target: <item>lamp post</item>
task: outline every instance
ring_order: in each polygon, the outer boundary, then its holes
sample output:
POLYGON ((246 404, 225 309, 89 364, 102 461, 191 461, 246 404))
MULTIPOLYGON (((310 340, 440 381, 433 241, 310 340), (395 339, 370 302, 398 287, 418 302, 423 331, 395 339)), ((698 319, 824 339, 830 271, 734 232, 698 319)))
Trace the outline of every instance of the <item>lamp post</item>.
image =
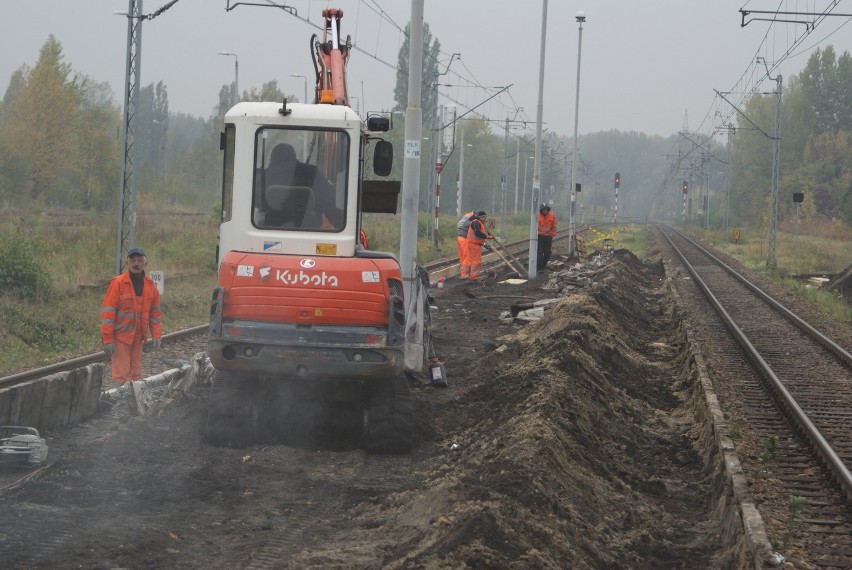
POLYGON ((138 147, 137 143, 138 123, 138 109, 140 93, 142 23, 145 17, 142 13, 142 0, 128 0, 128 10, 124 12, 114 12, 114 14, 126 16, 128 22, 126 67, 122 141, 123 157, 121 176, 121 187, 119 197, 119 212, 115 266, 115 274, 121 274, 124 259, 124 252, 135 245, 136 203, 136 187, 137 175, 135 166, 138 162, 138 147))
POLYGON ((581 58, 582 38, 583 24, 586 19, 584 12, 578 11, 575 17, 579 25, 578 48, 577 76, 576 85, 575 110, 574 133, 574 147, 572 155, 572 164, 570 193, 569 216, 569 258, 573 256, 575 251, 575 212, 576 190, 575 182, 576 178, 576 170, 578 127, 581 58))
POLYGON ((461 141, 460 162, 458 179, 457 190, 457 203, 456 208, 457 212, 457 216, 462 216, 462 211, 463 181, 464 175, 464 165, 465 147, 473 147, 473 144, 464 144, 464 130, 462 127, 461 132, 461 141))
MULTIPOLYGON (((307 76, 300 74, 290 74, 290 77, 302 78, 304 82, 304 99, 303 103, 308 104, 308 97, 307 76)), ((307 160, 308 150, 308 144, 307 133, 303 132, 301 136, 303 141, 303 151, 302 160, 305 161, 307 160)))
POLYGON ((303 102, 307 104, 308 103, 307 86, 307 78, 305 75, 299 74, 290 74, 290 77, 301 78, 303 79, 304 83, 304 100, 303 102))
POLYGON ((231 52, 223 51, 218 51, 217 55, 230 56, 234 57, 235 61, 235 73, 234 88, 235 94, 232 103, 236 104, 240 99, 238 84, 238 58, 237 54, 231 52))
POLYGON ((534 156, 527 156, 525 162, 525 168, 523 192, 522 196, 521 205, 521 210, 525 209, 525 205, 527 186, 528 172, 528 168, 529 160, 534 159, 534 156))

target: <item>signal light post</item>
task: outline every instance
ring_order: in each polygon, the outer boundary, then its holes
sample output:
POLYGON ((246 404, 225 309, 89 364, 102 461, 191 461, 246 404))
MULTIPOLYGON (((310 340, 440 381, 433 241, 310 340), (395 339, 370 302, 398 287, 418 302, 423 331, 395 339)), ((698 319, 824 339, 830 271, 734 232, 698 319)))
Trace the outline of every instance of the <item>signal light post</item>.
POLYGON ((687 201, 688 185, 688 181, 684 179, 682 186, 682 195, 683 193, 682 202, 682 222, 685 223, 686 221, 686 209, 687 201))
POLYGON ((618 200, 618 194, 620 186, 620 174, 615 172, 614 183, 615 195, 614 212, 614 216, 613 221, 617 224, 618 200))

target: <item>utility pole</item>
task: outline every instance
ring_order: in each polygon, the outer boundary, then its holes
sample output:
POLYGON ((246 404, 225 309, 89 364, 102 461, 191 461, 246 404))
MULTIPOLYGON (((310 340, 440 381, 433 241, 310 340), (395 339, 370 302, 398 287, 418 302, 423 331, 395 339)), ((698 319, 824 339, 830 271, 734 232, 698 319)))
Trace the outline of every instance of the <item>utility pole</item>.
POLYGON ((500 228, 504 232, 505 224, 506 196, 506 191, 508 171, 508 152, 509 130, 509 117, 507 116, 505 120, 504 152, 503 161, 503 169, 501 177, 501 205, 500 228))
POLYGON ((571 185, 569 189, 570 194, 569 213, 569 239, 568 252, 569 258, 573 257, 575 252, 575 212, 576 190, 575 182, 576 178, 577 143, 578 135, 578 124, 579 106, 580 84, 581 54, 583 24, 586 19, 585 15, 582 11, 578 11, 575 17, 579 25, 578 44, 577 75, 576 86, 575 109, 574 134, 574 146, 572 158, 571 185))
POLYGON ((725 236, 725 241, 728 241, 729 206, 731 159, 731 140, 734 129, 733 125, 729 124, 726 126, 727 132, 726 157, 727 163, 724 184, 724 203, 723 226, 723 233, 725 236))
POLYGON ((404 299, 412 299, 411 291, 416 272, 415 271, 417 248, 417 215, 419 196, 419 177, 421 158, 422 120, 421 95, 423 39, 423 24, 424 0, 411 0, 408 94, 408 101, 406 110, 401 220, 400 245, 400 262, 404 288, 404 299))
POLYGON ((517 214, 518 210, 519 186, 519 177, 520 155, 520 137, 517 138, 516 163, 516 168, 515 191, 515 198, 514 203, 513 214, 517 214))
POLYGON ((543 110, 543 96, 546 38, 548 0, 542 0, 542 21, 539 78, 537 112, 535 150, 534 173, 531 193, 530 216, 530 228, 528 266, 528 276, 530 280, 537 276, 537 259, 538 245, 537 220, 541 181, 541 153, 543 110))
POLYGON ((782 89, 782 77, 780 73, 774 78, 776 84, 775 125, 774 134, 773 157, 773 164, 771 188, 771 203, 769 220, 768 239, 768 255, 766 263, 768 268, 774 268, 777 266, 776 255, 776 234, 778 211, 778 182, 780 165, 779 156, 780 158, 781 126, 780 120, 782 89))
POLYGON ((140 88, 142 25, 142 0, 129 0, 128 10, 126 15, 128 24, 123 126, 122 139, 123 159, 119 200, 119 211, 115 265, 115 275, 121 274, 126 251, 135 245, 136 202, 136 184, 137 176, 134 166, 137 162, 138 150, 136 133, 138 132, 138 107, 140 88))
POLYGON ((460 162, 457 186, 456 215, 461 217, 462 213, 463 180, 464 176, 464 154, 465 150, 464 135, 464 129, 462 123, 460 138, 460 143, 461 147, 460 152, 460 162))

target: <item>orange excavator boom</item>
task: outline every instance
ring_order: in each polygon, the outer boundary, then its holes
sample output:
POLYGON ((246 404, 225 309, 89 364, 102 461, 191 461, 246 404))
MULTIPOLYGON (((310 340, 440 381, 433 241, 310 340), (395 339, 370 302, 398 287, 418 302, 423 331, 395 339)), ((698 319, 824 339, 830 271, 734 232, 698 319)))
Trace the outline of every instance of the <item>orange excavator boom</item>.
POLYGON ((340 28, 343 10, 335 8, 323 9, 322 13, 325 20, 325 24, 322 43, 318 40, 316 34, 311 38, 314 51, 314 62, 316 74, 315 102, 339 105, 349 105, 345 71, 352 45, 348 35, 344 44, 341 40, 340 28))

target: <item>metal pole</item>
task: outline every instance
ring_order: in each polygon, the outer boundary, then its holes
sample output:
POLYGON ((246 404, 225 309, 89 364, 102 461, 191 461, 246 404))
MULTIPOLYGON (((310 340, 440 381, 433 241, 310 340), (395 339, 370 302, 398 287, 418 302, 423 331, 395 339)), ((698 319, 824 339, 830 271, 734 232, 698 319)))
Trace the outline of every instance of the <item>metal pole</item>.
MULTIPOLYGON (((304 82, 304 103, 307 104, 309 103, 308 99, 307 76, 300 74, 290 74, 291 77, 302 78, 304 82)), ((302 160, 307 162, 308 146, 308 142, 307 133, 303 132, 301 136, 303 141, 303 151, 302 160)))
POLYGON ((544 112, 544 56, 547 43, 547 0, 542 0, 541 13, 541 53, 539 57, 538 74, 538 107, 536 111, 535 132, 535 160, 533 170, 532 192, 530 198, 530 246, 527 271, 530 279, 534 279, 538 270, 536 266, 538 255, 538 202, 541 191, 541 128, 544 112))
POLYGON ((463 179, 464 175, 464 155, 465 151, 464 134, 464 129, 462 123, 460 138, 461 149, 460 154, 460 162, 458 180, 457 188, 456 213, 457 216, 461 216, 462 212, 463 179))
MULTIPOLYGON (((442 121, 438 120, 438 130, 433 131, 434 137, 438 142, 438 150, 436 155, 435 170, 436 178, 434 200, 433 241, 433 248, 439 251, 439 221, 440 199, 440 177, 443 167, 442 160, 443 158, 441 145, 443 142, 443 136, 442 121)), ((440 104, 439 109, 438 117, 443 120, 444 110, 444 106, 440 104)))
POLYGON ((307 87, 307 78, 305 75, 301 74, 290 74, 291 77, 298 78, 302 78, 304 82, 304 103, 309 104, 307 92, 308 94, 307 87))
POLYGON ((569 237, 568 252, 569 258, 574 256, 575 250, 575 230, 576 172, 578 128, 580 82, 582 37, 583 25, 586 19, 584 12, 578 11, 575 18, 579 25, 578 46, 577 73, 576 87, 575 106, 574 137, 574 146, 572 156, 571 183, 569 190, 570 194, 569 215, 569 237))
POLYGON ((775 78, 777 85, 775 111, 775 122, 773 156, 773 164, 771 194, 771 203, 769 219, 768 242, 768 255, 766 264, 768 268, 774 268, 777 266, 776 255, 776 231, 778 212, 778 181, 780 165, 780 143, 781 137, 780 130, 781 128, 780 119, 782 87, 782 77, 780 74, 775 78))
POLYGON ((411 0, 408 94, 405 122, 405 132, 400 243, 400 260, 405 299, 412 300, 411 292, 415 274, 417 247, 417 213, 419 197, 419 177, 421 158, 422 120, 421 93, 423 46, 423 26, 424 0, 411 0))
POLYGON ((800 205, 797 201, 796 206, 796 219, 794 239, 794 263, 797 256, 797 242, 799 222, 800 205))
POLYGON ((234 105, 239 102, 240 98, 238 84, 238 58, 236 53, 225 51, 218 51, 217 54, 225 56, 231 56, 235 58, 235 74, 234 89, 234 93, 231 99, 231 104, 234 105))
POLYGON ((505 121, 504 155, 503 158, 503 169, 501 177, 501 205, 500 226, 501 232, 505 227, 506 193, 508 170, 508 150, 509 128, 509 117, 507 117, 505 121))
POLYGON ((729 239, 728 234, 729 212, 730 177, 730 170, 731 156, 730 152, 731 144, 731 138, 733 130, 732 126, 728 125, 726 152, 726 157, 727 165, 724 184, 724 206, 723 229, 723 234, 725 237, 725 242, 727 243, 729 239))
POLYGON ((115 274, 121 274, 125 256, 124 252, 135 245, 136 200, 136 174, 134 166, 137 161, 138 153, 135 134, 138 130, 138 105, 140 88, 141 60, 142 0, 129 0, 127 16, 128 24, 127 50, 122 144, 124 160, 122 166, 121 185, 119 200, 119 212, 115 266, 115 274))
POLYGON ((518 210, 519 186, 519 176, 520 154, 520 136, 517 139, 516 164, 515 194, 513 214, 517 214, 518 210))

